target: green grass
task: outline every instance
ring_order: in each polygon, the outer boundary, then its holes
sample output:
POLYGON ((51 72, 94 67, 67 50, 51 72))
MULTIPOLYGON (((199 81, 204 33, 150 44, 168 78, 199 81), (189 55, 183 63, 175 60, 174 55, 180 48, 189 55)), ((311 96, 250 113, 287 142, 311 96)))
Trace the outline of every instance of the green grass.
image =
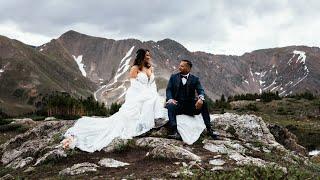
POLYGON ((26 127, 20 124, 7 124, 5 125, 1 125, 0 128, 0 133, 11 131, 17 131, 15 132, 23 133, 27 131, 28 129, 28 127, 26 127))
POLYGON ((43 116, 31 115, 33 116, 30 116, 28 117, 35 121, 41 121, 45 119, 47 117, 43 116))
POLYGON ((0 126, 9 124, 13 121, 12 120, 8 119, 0 119, 0 126))
POLYGON ((184 176, 180 178, 187 179, 210 179, 224 180, 226 179, 231 180, 235 180, 246 179, 244 180, 267 179, 277 180, 288 179, 319 179, 319 173, 315 172, 312 170, 306 169, 302 169, 296 166, 291 166, 287 169, 288 173, 283 172, 282 170, 276 167, 270 166, 265 167, 247 166, 242 166, 244 167, 237 168, 233 170, 227 171, 217 171, 213 172, 209 170, 203 170, 203 171, 196 169, 197 170, 192 170, 193 174, 193 176, 184 176))

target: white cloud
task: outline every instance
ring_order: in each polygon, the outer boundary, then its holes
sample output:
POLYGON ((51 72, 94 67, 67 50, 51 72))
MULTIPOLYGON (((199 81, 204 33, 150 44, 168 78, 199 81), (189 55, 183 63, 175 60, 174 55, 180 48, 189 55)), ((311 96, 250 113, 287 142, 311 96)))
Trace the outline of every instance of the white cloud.
POLYGON ((0 2, 0 34, 17 39, 29 44, 39 45, 58 37, 63 33, 71 29, 90 35, 115 39, 137 38, 143 41, 152 40, 156 41, 169 38, 177 41, 192 51, 204 51, 217 54, 234 54, 238 55, 258 49, 294 45, 320 46, 319 38, 320 20, 320 1, 312 0, 307 2, 300 0, 271 0, 267 1, 259 0, 255 1, 245 0, 204 0, 196 1, 180 0, 174 1, 164 0, 151 2, 147 0, 127 1, 95 1, 94 3, 85 1, 22 1, 11 0, 7 2, 0 2))
POLYGON ((38 46, 50 41, 51 39, 50 37, 43 35, 30 32, 25 32, 20 29, 18 25, 12 22, 5 22, 0 24, 0 34, 7 37, 12 39, 16 39, 26 44, 38 46))

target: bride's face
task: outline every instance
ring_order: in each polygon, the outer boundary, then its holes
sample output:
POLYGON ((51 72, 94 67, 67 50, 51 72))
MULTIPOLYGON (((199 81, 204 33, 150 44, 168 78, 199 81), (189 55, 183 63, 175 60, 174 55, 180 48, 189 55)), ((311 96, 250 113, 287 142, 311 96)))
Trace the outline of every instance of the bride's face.
POLYGON ((151 55, 149 51, 147 51, 145 55, 145 56, 144 60, 149 63, 151 62, 151 55))

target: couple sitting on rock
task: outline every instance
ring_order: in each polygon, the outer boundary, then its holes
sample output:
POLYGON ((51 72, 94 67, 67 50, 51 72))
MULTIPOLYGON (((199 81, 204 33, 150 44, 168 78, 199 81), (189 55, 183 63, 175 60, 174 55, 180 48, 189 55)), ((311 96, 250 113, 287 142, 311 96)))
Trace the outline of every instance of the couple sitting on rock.
POLYGON ((193 144, 199 137, 202 132, 206 127, 209 135, 214 139, 218 139, 217 135, 213 133, 210 122, 210 118, 207 106, 204 97, 205 94, 200 82, 199 78, 191 74, 192 63, 186 59, 182 59, 179 66, 179 72, 170 76, 166 91, 166 100, 165 107, 168 113, 166 117, 161 97, 158 95, 155 81, 154 70, 151 61, 151 55, 149 50, 143 49, 139 49, 136 53, 136 57, 130 71, 130 80, 131 84, 126 93, 125 101, 117 113, 107 118, 91 117, 81 117, 65 134, 65 139, 61 142, 65 148, 72 148, 77 147, 83 151, 92 152, 99 150, 111 143, 112 140, 116 138, 130 139, 133 137, 138 136, 146 132, 155 127, 155 120, 168 117, 168 123, 170 130, 169 138, 181 139, 188 144, 193 144))

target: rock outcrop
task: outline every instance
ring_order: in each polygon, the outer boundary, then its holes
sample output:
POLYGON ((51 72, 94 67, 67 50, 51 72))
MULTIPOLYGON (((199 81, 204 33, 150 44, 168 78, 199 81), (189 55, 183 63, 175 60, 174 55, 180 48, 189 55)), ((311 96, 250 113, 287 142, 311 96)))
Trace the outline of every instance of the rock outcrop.
POLYGON ((284 145, 284 147, 288 149, 296 152, 301 154, 305 156, 307 156, 307 149, 297 143, 298 142, 298 138, 286 128, 282 127, 278 125, 269 125, 268 127, 275 138, 280 144, 284 145))
MULTIPOLYGON (((222 140, 213 140, 204 135, 193 145, 187 145, 180 141, 163 137, 162 130, 158 129, 152 130, 151 135, 157 135, 160 137, 136 137, 131 140, 116 139, 109 145, 99 152, 91 153, 79 152, 79 149, 71 150, 79 153, 71 153, 67 150, 62 149, 60 142, 63 138, 62 136, 67 129, 73 125, 74 121, 62 121, 56 120, 39 122, 35 127, 22 134, 16 136, 0 146, 1 154, 1 161, 4 166, 25 172, 37 172, 39 167, 51 162, 58 163, 62 161, 69 166, 58 166, 62 168, 56 174, 67 176, 68 175, 76 176, 89 172, 103 173, 99 169, 110 168, 126 169, 136 166, 144 166, 145 162, 156 161, 169 162, 170 167, 167 174, 171 177, 179 177, 192 176, 195 169, 214 171, 229 170, 248 165, 262 167, 273 167, 279 169, 286 174, 288 170, 285 164, 301 164, 306 165, 310 163, 305 154, 293 152, 300 146, 289 146, 281 140, 291 137, 287 131, 278 127, 270 126, 271 132, 265 122, 259 117, 252 115, 238 115, 229 113, 221 114, 211 115, 213 128, 221 134, 222 140), (133 151, 134 153, 133 157, 125 155, 123 158, 120 154, 124 151, 124 154, 133 151), (132 158, 128 162, 127 158, 132 158), (76 156, 79 160, 72 157, 76 156), (72 159, 69 164, 69 159, 72 159)), ((131 175, 127 177, 134 177, 139 178, 139 175, 131 175)), ((295 142, 294 136, 289 142, 295 142)), ((148 165, 142 168, 152 168, 148 165)))
POLYGON ((85 162, 83 163, 75 164, 71 167, 65 169, 59 172, 59 175, 75 175, 82 174, 88 172, 93 172, 97 171, 98 165, 91 163, 85 162))

